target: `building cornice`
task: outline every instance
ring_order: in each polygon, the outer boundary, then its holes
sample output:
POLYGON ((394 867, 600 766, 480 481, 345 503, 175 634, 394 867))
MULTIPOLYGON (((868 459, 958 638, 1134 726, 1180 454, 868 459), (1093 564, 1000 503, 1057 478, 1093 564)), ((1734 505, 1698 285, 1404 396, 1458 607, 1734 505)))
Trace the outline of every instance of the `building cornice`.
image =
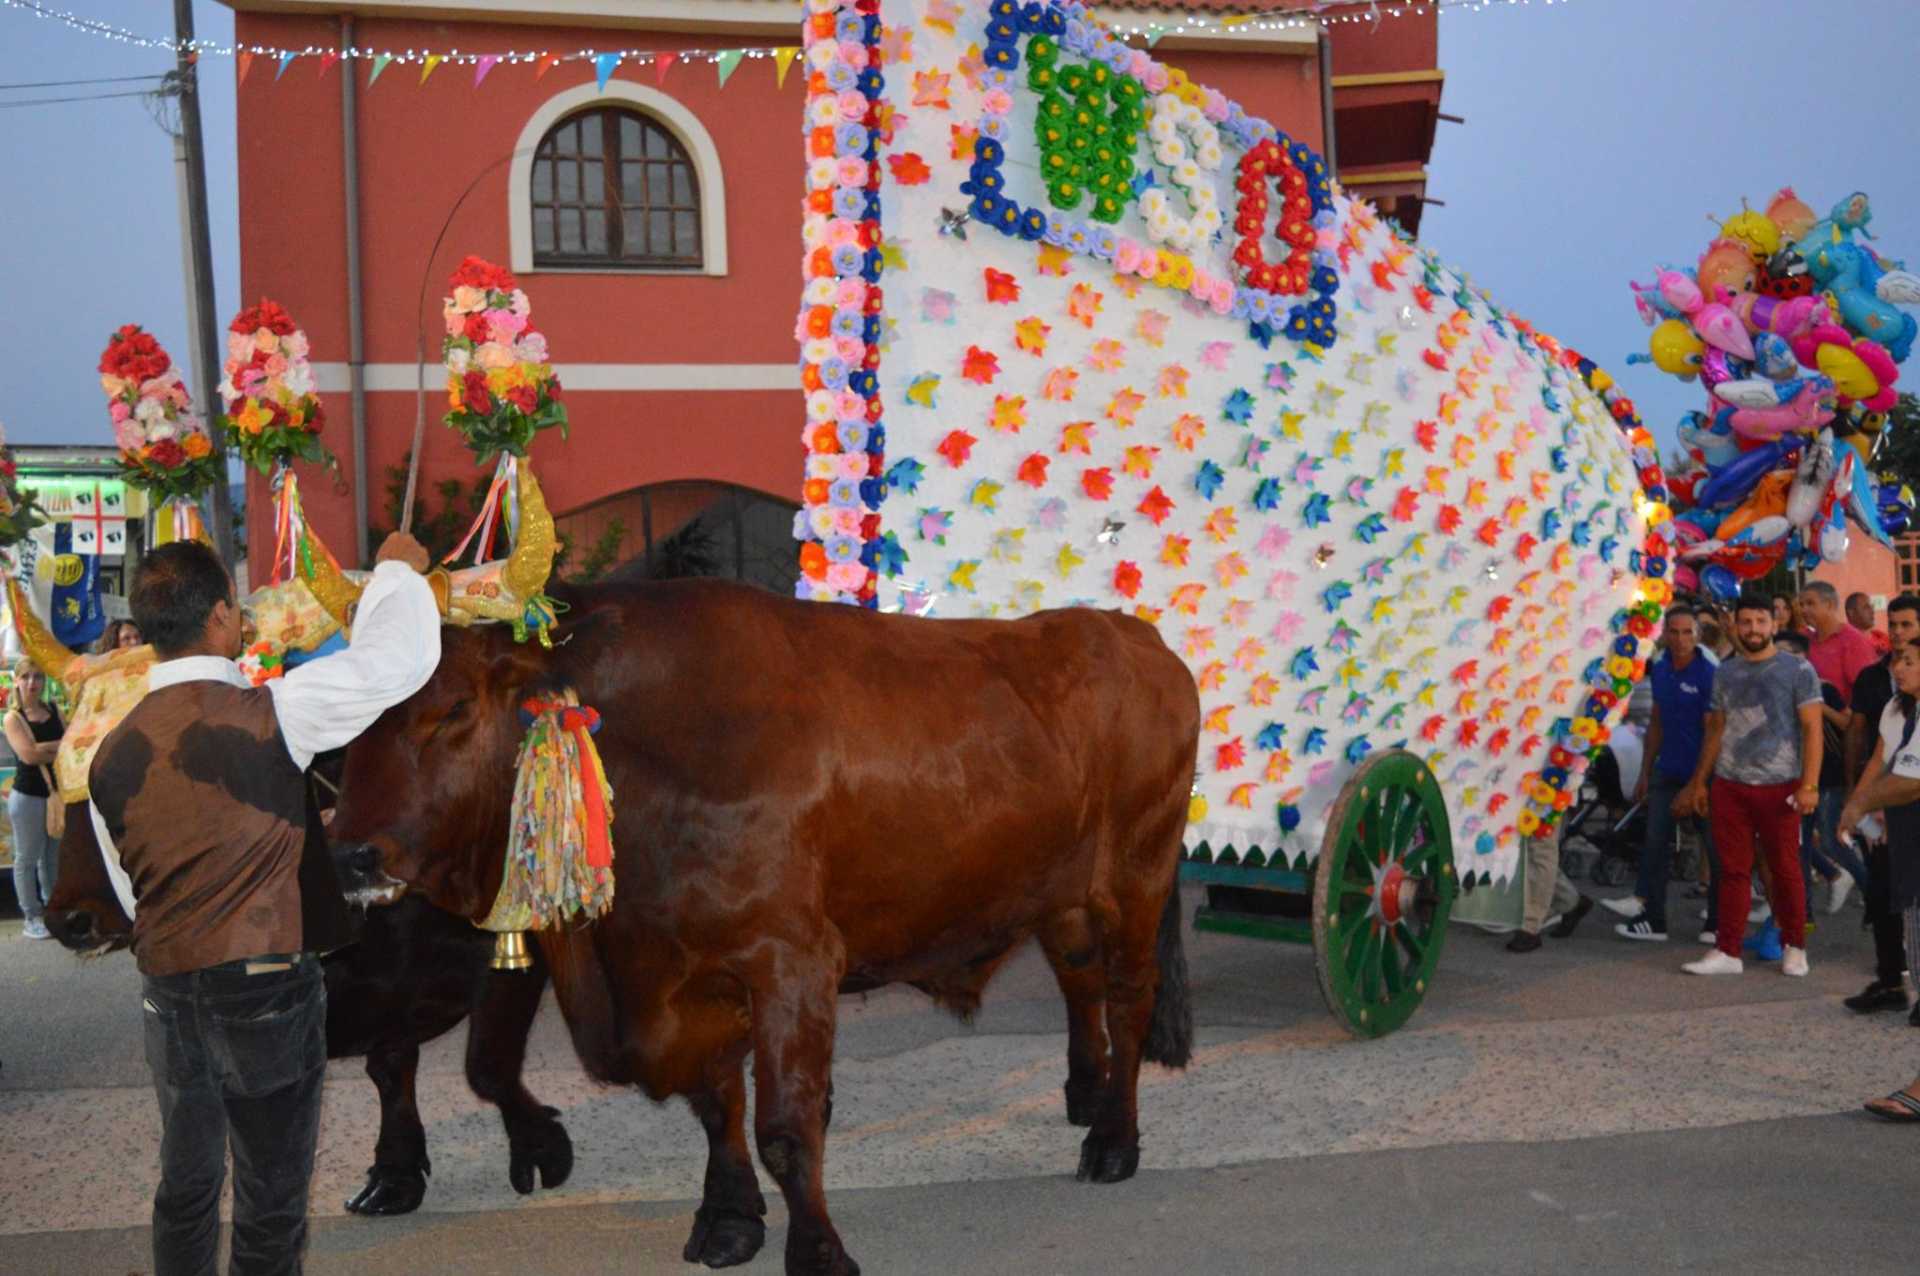
MULTIPOLYGON (((802 11, 800 0, 221 0, 236 12, 333 17, 348 11, 359 17, 609 28, 695 34, 723 34, 731 38, 762 36, 797 38, 802 11)), ((1317 48, 1317 29, 1304 27, 1289 29, 1167 34, 1159 47, 1301 53, 1317 48)), ((1149 15, 1136 10, 1096 7, 1096 17, 1121 33, 1152 22, 1176 21, 1181 15, 1149 15)))

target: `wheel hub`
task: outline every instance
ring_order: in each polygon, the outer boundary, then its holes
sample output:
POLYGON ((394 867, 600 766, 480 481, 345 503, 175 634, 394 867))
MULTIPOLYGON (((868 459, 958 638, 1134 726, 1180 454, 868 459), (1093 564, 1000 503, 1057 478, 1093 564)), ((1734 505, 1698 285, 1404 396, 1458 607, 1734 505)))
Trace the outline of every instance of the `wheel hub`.
POLYGON ((1413 910, 1418 895, 1419 879, 1407 873, 1401 863, 1393 862, 1386 866, 1376 886, 1376 896, 1381 920, 1386 925, 1396 925, 1413 910))

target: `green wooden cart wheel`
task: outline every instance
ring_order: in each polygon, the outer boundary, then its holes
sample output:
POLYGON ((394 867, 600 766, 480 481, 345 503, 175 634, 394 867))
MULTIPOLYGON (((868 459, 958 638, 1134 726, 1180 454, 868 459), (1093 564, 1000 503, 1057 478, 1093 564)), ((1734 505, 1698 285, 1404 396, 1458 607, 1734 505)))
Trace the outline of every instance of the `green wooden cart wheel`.
POLYGON ((1431 981, 1457 888, 1448 817, 1439 785, 1422 761, 1409 751, 1393 750, 1369 757, 1348 780, 1331 810, 1321 853, 1314 871, 1313 938, 1321 987, 1328 1006, 1351 1033, 1364 1038, 1379 1037, 1401 1026, 1416 1011, 1431 981))

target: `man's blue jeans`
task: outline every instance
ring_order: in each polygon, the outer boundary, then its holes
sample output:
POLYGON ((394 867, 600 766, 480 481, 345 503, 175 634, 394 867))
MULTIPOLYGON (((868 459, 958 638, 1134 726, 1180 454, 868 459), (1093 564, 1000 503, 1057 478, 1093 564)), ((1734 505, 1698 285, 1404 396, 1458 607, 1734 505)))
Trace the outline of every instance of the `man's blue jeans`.
POLYGON ((317 958, 299 955, 288 969, 248 975, 240 961, 182 974, 144 977, 146 1052, 162 1117, 161 1178, 153 1209, 152 1242, 155 1276, 205 1276, 216 1271, 220 1234, 218 1209, 229 1147, 234 1160, 234 1221, 231 1276, 298 1276, 305 1242, 309 1183, 314 1163, 325 1056, 326 985, 317 958))
POLYGON ((1843 870, 1852 876, 1864 892, 1869 887, 1869 873, 1859 854, 1839 841, 1837 823, 1848 792, 1844 786, 1820 789, 1817 809, 1812 819, 1803 823, 1803 843, 1811 853, 1803 856, 1803 873, 1810 891, 1812 871, 1817 868, 1823 877, 1831 881, 1843 870))
MULTIPOLYGON (((1667 930, 1666 909, 1676 827, 1679 822, 1672 810, 1674 800, 1686 785, 1688 778, 1656 774, 1649 779, 1646 801, 1646 844, 1640 857, 1636 893, 1644 903, 1646 915, 1653 926, 1660 931, 1667 930)), ((1687 823, 1705 839, 1706 852, 1711 857, 1713 853, 1710 831, 1706 822, 1694 817, 1687 817, 1687 823)))

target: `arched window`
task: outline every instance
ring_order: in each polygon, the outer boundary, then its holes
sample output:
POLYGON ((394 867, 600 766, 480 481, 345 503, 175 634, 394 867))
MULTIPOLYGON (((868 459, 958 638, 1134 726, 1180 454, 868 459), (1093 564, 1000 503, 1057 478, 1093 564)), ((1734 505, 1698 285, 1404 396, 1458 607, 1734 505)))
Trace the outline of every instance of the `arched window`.
POLYGON ((578 267, 703 270, 702 228, 699 174, 686 149, 661 122, 637 110, 607 105, 569 115, 545 133, 534 153, 530 185, 532 244, 535 267, 578 267))

